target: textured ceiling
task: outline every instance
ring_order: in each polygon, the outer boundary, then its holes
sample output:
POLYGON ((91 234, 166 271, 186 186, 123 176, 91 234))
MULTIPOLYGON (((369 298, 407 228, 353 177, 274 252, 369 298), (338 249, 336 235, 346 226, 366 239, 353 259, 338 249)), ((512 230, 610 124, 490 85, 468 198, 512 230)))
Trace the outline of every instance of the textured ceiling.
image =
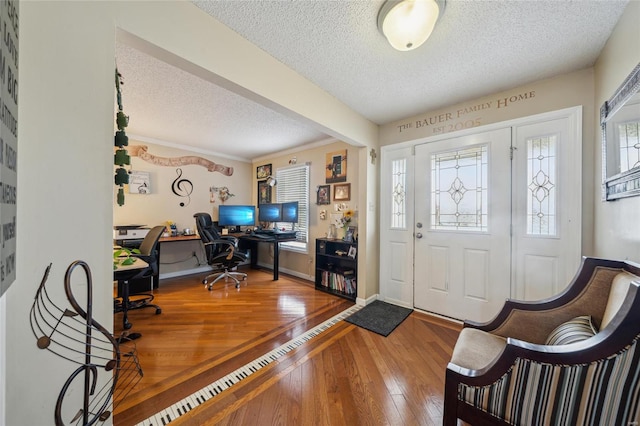
MULTIPOLYGON (((376 28, 376 19, 382 1, 336 0, 315 0, 221 1, 192 1, 195 5, 368 119, 380 125, 456 103, 515 87, 526 83, 592 66, 624 10, 628 0, 478 1, 448 1, 443 15, 430 39, 418 49, 408 52, 395 52, 376 28)), ((124 77, 125 110, 132 118, 128 129, 130 134, 149 139, 182 145, 243 159, 251 159, 307 143, 327 140, 327 136, 307 124, 300 123, 144 54, 118 42, 117 64, 124 77)))

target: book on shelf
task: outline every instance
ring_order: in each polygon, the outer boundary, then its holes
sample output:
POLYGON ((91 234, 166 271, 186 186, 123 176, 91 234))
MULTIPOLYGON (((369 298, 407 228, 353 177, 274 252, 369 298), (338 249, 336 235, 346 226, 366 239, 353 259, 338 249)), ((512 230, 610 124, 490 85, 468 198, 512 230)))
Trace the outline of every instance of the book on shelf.
POLYGON ((323 271, 321 279, 321 285, 330 289, 348 294, 354 294, 356 287, 356 280, 344 276, 344 275, 331 272, 327 271, 323 271))

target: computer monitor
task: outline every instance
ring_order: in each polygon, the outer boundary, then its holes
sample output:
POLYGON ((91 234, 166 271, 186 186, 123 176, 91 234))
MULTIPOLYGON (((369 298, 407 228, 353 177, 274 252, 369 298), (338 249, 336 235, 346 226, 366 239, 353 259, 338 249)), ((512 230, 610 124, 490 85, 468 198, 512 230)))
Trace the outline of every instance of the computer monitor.
POLYGON ((290 202, 282 203, 282 217, 281 221, 291 223, 298 223, 298 202, 296 201, 294 202, 290 202))
POLYGON ((255 206, 249 205, 220 205, 219 208, 218 222, 219 226, 231 227, 250 226, 255 226, 255 206))
POLYGON ((274 203, 272 204, 260 204, 258 207, 259 210, 258 215, 258 220, 261 222, 277 222, 282 221, 282 208, 281 204, 274 203))

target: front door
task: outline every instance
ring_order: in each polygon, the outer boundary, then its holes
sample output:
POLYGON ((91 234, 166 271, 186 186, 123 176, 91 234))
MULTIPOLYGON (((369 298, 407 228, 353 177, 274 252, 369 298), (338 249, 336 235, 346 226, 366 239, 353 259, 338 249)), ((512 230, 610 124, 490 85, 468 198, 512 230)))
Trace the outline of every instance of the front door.
POLYGON ((505 128, 488 132, 417 145, 415 151, 415 255, 414 300, 416 308, 456 318, 486 321, 493 318, 510 294, 511 272, 511 160, 511 129, 505 128))

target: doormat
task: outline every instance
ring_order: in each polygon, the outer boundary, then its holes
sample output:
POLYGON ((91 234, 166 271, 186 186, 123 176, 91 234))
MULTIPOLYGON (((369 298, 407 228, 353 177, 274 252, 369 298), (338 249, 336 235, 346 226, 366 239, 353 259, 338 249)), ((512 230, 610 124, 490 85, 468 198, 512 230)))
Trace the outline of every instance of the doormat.
POLYGON ((409 316, 413 309, 402 307, 377 300, 344 319, 345 321, 376 333, 386 337, 409 316))

